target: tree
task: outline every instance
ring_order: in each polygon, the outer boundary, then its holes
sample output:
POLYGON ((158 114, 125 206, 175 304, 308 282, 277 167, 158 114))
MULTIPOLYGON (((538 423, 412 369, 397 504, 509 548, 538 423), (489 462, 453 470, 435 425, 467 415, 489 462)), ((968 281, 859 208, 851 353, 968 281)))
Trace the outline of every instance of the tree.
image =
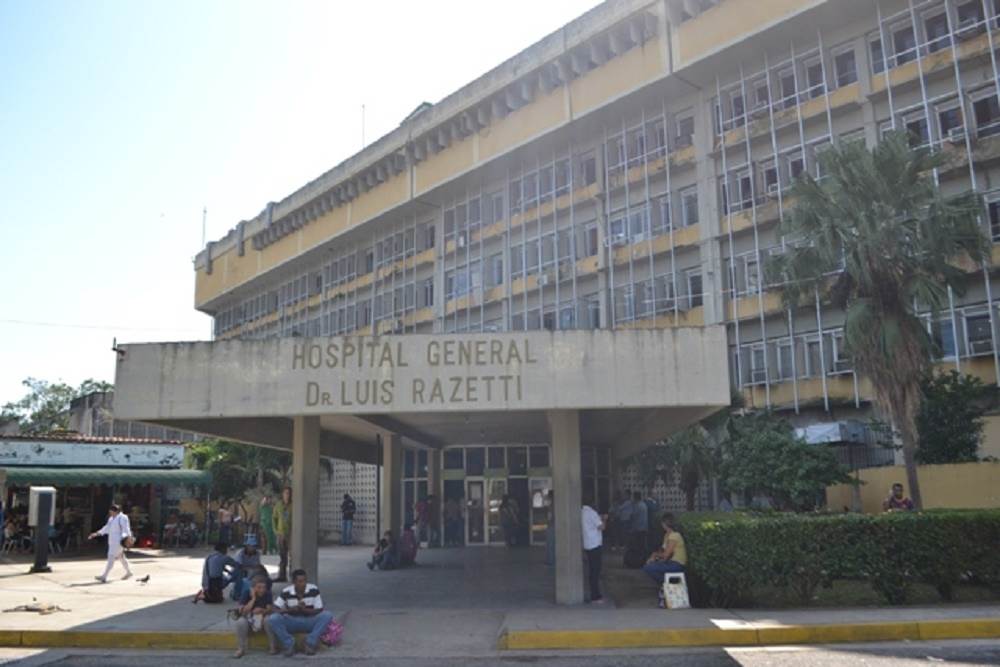
POLYGON ((694 511, 697 492, 702 480, 708 478, 716 469, 716 454, 702 426, 695 425, 684 430, 664 441, 644 450, 634 457, 632 462, 637 468, 644 486, 650 487, 660 478, 669 486, 677 480, 686 498, 686 507, 688 511, 694 511))
POLYGON ((844 334, 846 349, 858 372, 871 380, 875 401, 890 418, 901 439, 911 497, 918 508, 922 505, 916 470, 917 420, 922 396, 921 383, 929 371, 934 346, 916 309, 918 303, 935 312, 946 301, 949 287, 958 294, 964 293, 966 273, 960 263, 964 261, 979 266, 989 255, 989 242, 977 223, 983 207, 979 196, 971 191, 952 196, 943 195, 932 178, 932 171, 943 164, 943 154, 911 149, 907 133, 891 132, 870 152, 859 142, 848 142, 824 151, 819 158, 824 177, 819 180, 805 174, 790 191, 795 202, 782 224, 781 232, 794 242, 785 254, 772 258, 768 266, 768 279, 781 283, 785 303, 789 308, 821 298, 845 310, 844 334))
POLYGON ((190 446, 188 453, 191 463, 195 468, 210 471, 212 475, 212 493, 214 497, 227 501, 240 499, 251 489, 263 490, 267 485, 275 492, 287 483, 292 457, 289 452, 222 440, 208 439, 190 446))
POLYGON ((987 399, 994 393, 978 377, 952 371, 927 377, 922 386, 924 397, 917 420, 919 439, 916 457, 920 464, 956 463, 977 461, 984 424, 982 417, 987 409, 987 399))
POLYGON ((795 436, 790 424, 767 413, 751 413, 730 421, 728 439, 724 442, 720 477, 725 490, 750 496, 759 495, 766 496, 778 509, 798 511, 813 510, 827 485, 853 482, 846 469, 838 463, 832 452, 823 446, 811 445, 795 436))
POLYGON ((85 380, 76 388, 61 382, 54 383, 30 377, 22 381, 22 385, 28 388, 29 392, 20 400, 4 404, 0 411, 0 421, 16 421, 23 432, 40 434, 68 427, 68 411, 72 400, 94 392, 113 391, 113 385, 107 382, 90 379, 85 380))

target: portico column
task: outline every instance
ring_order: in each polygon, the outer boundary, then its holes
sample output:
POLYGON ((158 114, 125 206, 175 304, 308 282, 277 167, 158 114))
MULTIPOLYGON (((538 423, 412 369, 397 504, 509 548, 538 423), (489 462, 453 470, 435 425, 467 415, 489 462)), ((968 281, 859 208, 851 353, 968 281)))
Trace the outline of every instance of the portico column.
POLYGON ((319 527, 318 499, 319 494, 320 446, 320 425, 318 417, 300 417, 293 417, 292 450, 293 454, 292 471, 292 526, 290 548, 291 567, 305 569, 311 582, 318 580, 318 543, 317 538, 319 527))
MULTIPOLYGON (((402 529, 402 489, 401 484, 402 462, 402 439, 398 434, 388 434, 382 439, 383 447, 382 458, 381 515, 381 525, 382 531, 391 530, 397 539, 402 529)), ((381 539, 380 534, 375 540, 381 539)))
POLYGON ((581 515, 582 501, 580 433, 579 428, 579 412, 575 410, 557 410, 547 412, 548 423, 552 448, 553 504, 555 519, 556 564, 555 571, 555 599, 557 604, 581 604, 584 600, 581 515))

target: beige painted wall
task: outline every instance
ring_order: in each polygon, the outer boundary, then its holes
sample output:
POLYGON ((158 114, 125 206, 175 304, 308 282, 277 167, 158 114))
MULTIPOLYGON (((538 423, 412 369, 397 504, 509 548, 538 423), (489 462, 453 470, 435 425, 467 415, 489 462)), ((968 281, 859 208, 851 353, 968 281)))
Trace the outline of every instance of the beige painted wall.
MULTIPOLYGON (((1000 508, 1000 463, 994 462, 918 466, 918 475, 925 509, 944 508, 1000 508)), ((888 494, 893 482, 907 483, 905 470, 901 465, 860 470, 858 476, 864 483, 860 488, 863 513, 877 513, 882 511, 881 504, 888 494)), ((827 504, 831 508, 851 507, 851 488, 847 485, 835 485, 827 489, 827 504)))

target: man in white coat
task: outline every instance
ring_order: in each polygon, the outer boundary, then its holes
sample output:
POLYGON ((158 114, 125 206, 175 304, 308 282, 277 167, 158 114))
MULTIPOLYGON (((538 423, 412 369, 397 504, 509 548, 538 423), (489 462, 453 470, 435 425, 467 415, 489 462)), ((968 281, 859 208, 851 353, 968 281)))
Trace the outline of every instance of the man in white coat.
POLYGON ((104 584, 116 560, 120 560, 126 572, 122 580, 126 580, 132 577, 131 569, 125 555, 124 547, 122 543, 124 539, 132 535, 128 516, 121 511, 118 505, 112 504, 109 509, 109 517, 106 525, 99 530, 90 534, 87 539, 92 539, 105 534, 108 538, 108 553, 106 567, 102 575, 95 578, 104 584))

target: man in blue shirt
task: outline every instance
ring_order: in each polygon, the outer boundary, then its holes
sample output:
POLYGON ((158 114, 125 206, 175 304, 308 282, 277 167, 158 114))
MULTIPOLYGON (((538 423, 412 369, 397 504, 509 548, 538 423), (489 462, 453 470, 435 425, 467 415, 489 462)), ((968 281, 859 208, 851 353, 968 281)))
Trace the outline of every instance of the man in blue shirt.
POLYGON ((641 492, 634 492, 633 495, 631 522, 631 534, 632 542, 630 546, 641 551, 644 560, 646 555, 649 524, 648 516, 648 509, 642 498, 641 492))

